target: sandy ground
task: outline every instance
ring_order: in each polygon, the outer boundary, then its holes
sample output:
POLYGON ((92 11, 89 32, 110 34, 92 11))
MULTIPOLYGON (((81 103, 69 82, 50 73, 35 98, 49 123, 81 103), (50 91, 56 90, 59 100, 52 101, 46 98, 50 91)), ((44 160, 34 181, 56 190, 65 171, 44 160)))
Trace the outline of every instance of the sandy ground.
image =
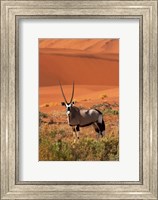
MULTIPOLYGON (((96 86, 88 85, 75 85, 75 92, 74 96, 75 106, 76 106, 82 109, 83 108, 88 109, 92 108, 96 108, 101 111, 104 115, 104 120, 106 123, 106 130, 109 135, 112 132, 118 135, 119 116, 118 114, 114 114, 115 110, 119 112, 119 91, 118 87, 106 86, 102 86, 94 85, 96 86)), ((40 90, 40 111, 41 113, 45 113, 49 116, 47 117, 42 119, 44 122, 49 124, 53 127, 57 126, 63 128, 64 126, 67 130, 67 132, 71 133, 71 127, 68 126, 67 122, 67 118, 64 106, 61 106, 61 102, 64 101, 59 86, 53 86, 51 87, 41 87, 40 90)), ((72 86, 70 85, 63 85, 64 92, 68 102, 71 96, 72 86)), ((93 127, 88 127, 83 129, 85 135, 86 131, 91 132, 92 137, 95 137, 95 133, 93 129, 93 127)))
MULTIPOLYGON (((94 105, 104 102, 112 103, 116 103, 118 104, 119 91, 118 87, 114 86, 86 85, 75 85, 74 101, 75 101, 77 106, 81 106, 84 107, 89 108, 94 105)), ((40 101, 39 100, 40 111, 49 113, 53 110, 63 110, 65 109, 61 106, 61 102, 64 101, 61 91, 59 86, 52 86, 48 87, 40 87, 39 93, 39 97, 40 101)), ((69 101, 71 97, 72 87, 71 85, 63 85, 63 89, 68 102, 69 101)))

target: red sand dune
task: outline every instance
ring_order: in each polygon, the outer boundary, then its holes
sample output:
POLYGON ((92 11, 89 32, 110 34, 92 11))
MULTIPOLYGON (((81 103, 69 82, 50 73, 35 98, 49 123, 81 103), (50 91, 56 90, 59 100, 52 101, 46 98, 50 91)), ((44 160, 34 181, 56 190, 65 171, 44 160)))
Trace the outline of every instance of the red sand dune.
POLYGON ((85 52, 95 52, 101 53, 101 52, 105 54, 106 53, 114 53, 118 54, 119 52, 119 46, 118 44, 119 40, 117 39, 40 39, 39 42, 39 48, 46 49, 50 48, 51 49, 55 49, 66 50, 64 49, 79 50, 85 52))
POLYGON ((71 84, 74 79, 76 84, 89 85, 98 85, 119 86, 119 39, 39 39, 39 49, 40 81, 40 87, 50 86, 57 85, 59 80, 64 84, 71 84))
MULTIPOLYGON (((107 86, 101 85, 103 86, 93 85, 75 85, 74 100, 80 101, 82 100, 89 99, 94 100, 101 99, 101 96, 106 94, 108 98, 113 98, 116 97, 117 99, 119 94, 118 87, 110 86, 111 87, 107 86)), ((64 101, 61 91, 59 86, 52 86, 48 87, 41 87, 39 91, 39 92, 40 105, 44 105, 43 104, 52 102, 57 103, 64 101)), ((64 94, 65 94, 67 101, 69 101, 71 97, 72 91, 72 86, 70 85, 63 85, 64 94)))

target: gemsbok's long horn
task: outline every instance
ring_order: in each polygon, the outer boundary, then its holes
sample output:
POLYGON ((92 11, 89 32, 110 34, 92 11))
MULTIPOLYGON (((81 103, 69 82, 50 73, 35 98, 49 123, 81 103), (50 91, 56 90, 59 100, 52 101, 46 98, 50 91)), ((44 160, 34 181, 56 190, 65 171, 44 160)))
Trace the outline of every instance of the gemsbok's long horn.
POLYGON ((73 80, 72 90, 72 94, 71 99, 69 103, 71 103, 73 99, 74 93, 74 82, 73 80))
POLYGON ((59 80, 59 83, 63 97, 65 101, 65 103, 68 103, 64 94, 64 92, 61 84, 59 80))

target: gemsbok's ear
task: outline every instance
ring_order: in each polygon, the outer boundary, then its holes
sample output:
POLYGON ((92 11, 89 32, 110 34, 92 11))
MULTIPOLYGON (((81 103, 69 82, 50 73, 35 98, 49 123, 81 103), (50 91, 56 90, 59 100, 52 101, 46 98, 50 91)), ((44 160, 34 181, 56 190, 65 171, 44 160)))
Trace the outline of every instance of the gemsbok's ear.
POLYGON ((65 106, 65 102, 61 102, 61 105, 64 106, 65 106))

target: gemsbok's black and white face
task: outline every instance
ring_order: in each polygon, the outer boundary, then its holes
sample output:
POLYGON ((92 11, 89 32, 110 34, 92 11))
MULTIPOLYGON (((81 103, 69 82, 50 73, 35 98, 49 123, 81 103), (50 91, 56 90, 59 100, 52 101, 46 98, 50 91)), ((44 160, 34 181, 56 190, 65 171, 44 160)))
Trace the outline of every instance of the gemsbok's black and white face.
POLYGON ((75 106, 74 105, 73 99, 74 93, 74 83, 73 81, 72 90, 72 95, 70 101, 68 102, 64 94, 64 92, 62 86, 59 81, 59 83, 63 98, 64 98, 64 102, 61 102, 61 105, 66 107, 66 111, 68 123, 72 128, 73 129, 74 141, 76 141, 76 139, 79 139, 79 135, 80 127, 84 127, 86 126, 93 125, 95 130, 97 133, 97 138, 100 134, 102 137, 105 133, 105 126, 102 113, 98 110, 96 109, 81 109, 75 106))
POLYGON ((73 107, 74 103, 74 102, 69 103, 61 102, 61 105, 66 107, 66 112, 67 116, 70 115, 72 107, 73 107))

